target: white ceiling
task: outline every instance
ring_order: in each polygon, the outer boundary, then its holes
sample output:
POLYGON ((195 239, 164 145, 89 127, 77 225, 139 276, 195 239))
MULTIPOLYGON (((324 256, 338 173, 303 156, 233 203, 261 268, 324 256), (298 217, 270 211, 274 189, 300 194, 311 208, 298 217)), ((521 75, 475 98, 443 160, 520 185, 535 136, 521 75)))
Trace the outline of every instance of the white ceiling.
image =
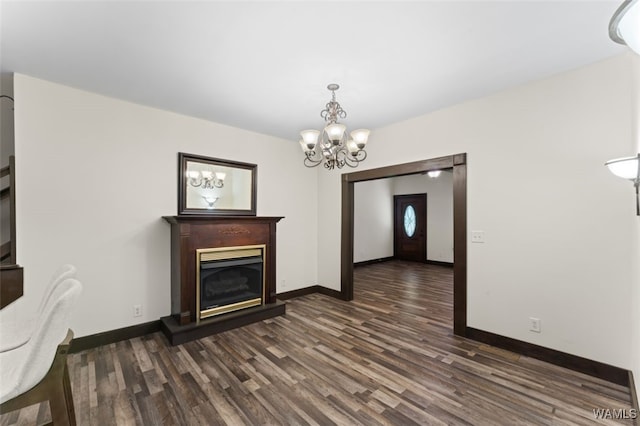
POLYGON ((348 114, 345 122, 350 128, 365 127, 373 129, 618 54, 626 49, 608 39, 608 22, 621 1, 506 1, 322 2, 104 1, 1 1, 1 72, 17 72, 109 96, 297 141, 299 130, 323 126, 319 113, 331 96, 325 86, 334 82, 342 85, 336 97, 348 114))

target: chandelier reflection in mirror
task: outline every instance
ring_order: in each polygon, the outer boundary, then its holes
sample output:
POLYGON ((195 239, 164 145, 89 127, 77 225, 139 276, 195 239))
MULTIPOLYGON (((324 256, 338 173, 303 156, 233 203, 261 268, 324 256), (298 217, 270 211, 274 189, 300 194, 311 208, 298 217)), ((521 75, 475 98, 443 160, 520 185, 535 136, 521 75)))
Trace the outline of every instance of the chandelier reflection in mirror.
POLYGON ((340 169, 346 165, 353 168, 366 159, 368 153, 364 150, 370 131, 366 129, 353 130, 350 134, 350 138, 346 137, 346 125, 338 123, 338 119, 344 119, 347 114, 336 100, 335 91, 339 89, 339 84, 329 84, 326 88, 332 92, 332 99, 327 103, 325 108, 320 114, 327 124, 322 132, 317 130, 305 130, 300 133, 302 137, 300 144, 305 155, 304 162, 305 167, 315 167, 321 164, 328 170, 336 168, 340 169))
POLYGON ((226 173, 220 172, 215 172, 203 170, 204 171, 191 171, 187 172, 187 176, 189 184, 194 187, 200 187, 204 189, 222 188, 224 185, 224 180, 226 176, 226 173))

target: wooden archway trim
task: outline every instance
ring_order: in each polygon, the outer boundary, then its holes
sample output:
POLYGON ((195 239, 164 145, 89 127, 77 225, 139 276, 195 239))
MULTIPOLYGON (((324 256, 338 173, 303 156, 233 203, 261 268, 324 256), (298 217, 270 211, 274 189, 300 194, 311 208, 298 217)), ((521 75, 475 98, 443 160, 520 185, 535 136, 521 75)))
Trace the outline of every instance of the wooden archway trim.
POLYGON ((454 271, 454 335, 466 336, 467 318, 467 213, 467 157, 465 153, 448 156, 343 174, 342 179, 341 257, 341 296, 345 301, 353 300, 353 260, 354 238, 354 186, 356 182, 395 177, 426 172, 432 170, 453 169, 453 195, 454 271))

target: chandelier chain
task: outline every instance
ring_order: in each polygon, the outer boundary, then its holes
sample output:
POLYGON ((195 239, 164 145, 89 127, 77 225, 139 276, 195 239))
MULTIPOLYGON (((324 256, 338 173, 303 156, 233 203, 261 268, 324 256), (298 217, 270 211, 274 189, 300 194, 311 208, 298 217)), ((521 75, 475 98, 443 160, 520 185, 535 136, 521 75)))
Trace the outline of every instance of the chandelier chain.
POLYGON ((327 103, 324 110, 321 111, 320 115, 328 124, 332 124, 337 122, 338 118, 342 119, 346 118, 347 114, 342 108, 340 104, 336 100, 335 96, 335 92, 336 91, 332 90, 332 100, 327 103))

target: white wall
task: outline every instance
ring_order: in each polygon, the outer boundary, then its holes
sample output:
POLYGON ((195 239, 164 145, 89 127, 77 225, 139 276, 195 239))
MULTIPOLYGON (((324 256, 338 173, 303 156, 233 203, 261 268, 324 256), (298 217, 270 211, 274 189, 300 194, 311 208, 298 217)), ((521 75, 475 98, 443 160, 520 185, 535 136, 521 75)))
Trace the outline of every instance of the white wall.
POLYGON ((170 313, 170 226, 160 217, 177 213, 177 152, 183 152, 258 164, 258 216, 286 216, 278 225, 277 291, 282 292, 317 284, 317 224, 316 174, 303 167, 299 144, 292 142, 101 96, 21 75, 15 75, 16 118, 17 204, 18 259, 25 270, 25 296, 19 300, 22 315, 31 314, 51 273, 61 264, 68 262, 77 266, 84 290, 72 324, 77 337, 158 319, 170 313), (133 304, 143 304, 143 317, 132 318, 133 304))
POLYGON ((354 183, 354 262, 359 262, 389 257, 393 256, 393 226, 393 196, 422 193, 427 193, 427 260, 453 262, 453 222, 452 173, 445 171, 436 179, 420 174, 354 183))
MULTIPOLYGON (((368 146, 368 159, 360 168, 373 168, 464 152, 468 153, 468 230, 484 230, 486 244, 468 244, 468 326, 626 368, 631 367, 631 288, 638 283, 634 272, 638 261, 636 224, 631 189, 608 172, 602 163, 630 151, 632 123, 638 119, 630 112, 632 72, 629 55, 621 55, 604 61, 373 131, 368 146), (528 317, 541 318, 542 334, 528 332, 528 317)), ((319 236, 319 283, 330 288, 339 289, 339 245, 340 179, 338 173, 319 174, 319 215, 336 226, 327 226, 319 236)))
POLYGON ((392 178, 394 195, 405 195, 421 193, 427 193, 427 260, 453 263, 453 173, 445 171, 437 178, 431 178, 424 174, 418 174, 392 178))
POLYGON ((393 187, 391 179, 380 179, 354 183, 354 262, 359 262, 389 257, 393 256, 393 187))

